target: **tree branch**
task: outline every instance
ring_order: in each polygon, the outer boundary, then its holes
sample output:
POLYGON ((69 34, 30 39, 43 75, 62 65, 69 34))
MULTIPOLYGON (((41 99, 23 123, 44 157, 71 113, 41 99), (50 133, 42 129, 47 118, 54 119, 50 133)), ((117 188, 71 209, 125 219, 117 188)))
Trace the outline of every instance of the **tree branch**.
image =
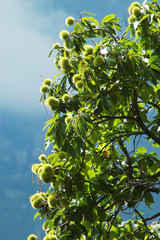
POLYGON ((134 114, 136 122, 137 122, 139 126, 140 126, 147 136, 154 140, 156 143, 160 144, 160 138, 158 137, 152 132, 148 129, 141 118, 139 111, 139 109, 137 103, 137 95, 136 91, 134 91, 133 102, 133 106, 132 110, 134 114))
POLYGON ((150 101, 148 101, 148 103, 156 108, 160 111, 160 105, 158 105, 154 103, 153 103, 150 101))
POLYGON ((134 120, 136 119, 132 116, 116 115, 114 116, 100 116, 99 119, 103 118, 108 120, 113 119, 130 119, 134 120))
POLYGON ((146 221, 144 222, 149 221, 155 218, 160 216, 160 212, 150 217, 143 219, 146 221))
POLYGON ((114 133, 107 136, 108 137, 110 137, 110 141, 102 142, 105 143, 106 143, 106 145, 102 147, 102 148, 99 152, 103 151, 105 148, 113 142, 115 141, 119 141, 119 139, 124 138, 125 138, 135 135, 142 135, 146 133, 142 132, 130 132, 123 134, 123 132, 117 132, 119 133, 114 133), (121 134, 118 136, 114 136, 117 134, 121 134))
POLYGON ((146 228, 148 229, 148 227, 146 223, 146 221, 143 217, 136 208, 135 211, 142 220, 146 228))
POLYGON ((102 28, 95 28, 92 30, 101 30, 106 32, 117 42, 116 36, 115 38, 114 35, 110 33, 111 32, 106 29, 102 28))
POLYGON ((124 145, 121 139, 119 140, 119 144, 123 152, 127 158, 127 160, 129 168, 129 176, 131 179, 133 174, 132 161, 125 146, 124 145))
POLYGON ((112 216, 111 220, 108 225, 107 235, 107 239, 109 239, 109 237, 112 225, 114 220, 118 214, 121 210, 124 204, 124 202, 121 203, 121 204, 116 210, 112 216))

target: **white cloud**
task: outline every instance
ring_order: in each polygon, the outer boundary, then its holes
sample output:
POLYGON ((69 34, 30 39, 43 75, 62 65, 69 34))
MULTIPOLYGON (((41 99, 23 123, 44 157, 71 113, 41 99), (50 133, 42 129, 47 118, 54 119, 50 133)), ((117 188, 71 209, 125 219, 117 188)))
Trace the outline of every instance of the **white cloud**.
POLYGON ((0 109, 9 109, 9 110, 25 112, 29 110, 32 112, 37 112, 37 109, 40 109, 38 103, 40 96, 39 88, 44 77, 53 77, 55 70, 53 62, 53 57, 48 60, 48 54, 51 49, 53 42, 58 41, 58 33, 63 26, 63 23, 66 16, 66 12, 53 10, 53 12, 46 15, 42 14, 36 10, 36 6, 30 1, 14 0, 6 0, 1 3, 0 14, 0 30, 1 34, 0 41, 0 64, 1 68, 0 73, 0 109))
POLYGON ((15 189, 10 188, 9 190, 9 188, 5 188, 4 193, 4 194, 7 198, 14 199, 20 198, 25 196, 25 191, 20 190, 22 191, 20 191, 15 189))

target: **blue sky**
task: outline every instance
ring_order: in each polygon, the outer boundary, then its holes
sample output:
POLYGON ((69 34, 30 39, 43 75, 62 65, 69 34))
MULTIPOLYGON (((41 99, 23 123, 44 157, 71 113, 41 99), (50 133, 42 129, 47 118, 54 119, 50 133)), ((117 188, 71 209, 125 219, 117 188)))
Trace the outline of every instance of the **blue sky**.
POLYGON ((59 41, 59 32, 66 27, 64 22, 66 17, 70 16, 79 17, 79 12, 86 11, 94 13, 97 15, 98 19, 101 19, 108 14, 115 13, 123 19, 122 23, 124 24, 124 16, 127 17, 127 9, 132 1, 128 0, 86 0, 80 0, 76 1, 70 0, 9 0, 1 1, 0 16, 0 29, 1 33, 0 44, 0 64, 1 68, 0 75, 0 81, 1 85, 0 90, 0 110, 8 110, 17 113, 27 113, 36 114, 43 111, 43 107, 39 103, 40 94, 39 90, 42 80, 47 77, 52 78, 56 72, 53 62, 53 57, 48 60, 48 54, 52 47, 53 43, 59 41))

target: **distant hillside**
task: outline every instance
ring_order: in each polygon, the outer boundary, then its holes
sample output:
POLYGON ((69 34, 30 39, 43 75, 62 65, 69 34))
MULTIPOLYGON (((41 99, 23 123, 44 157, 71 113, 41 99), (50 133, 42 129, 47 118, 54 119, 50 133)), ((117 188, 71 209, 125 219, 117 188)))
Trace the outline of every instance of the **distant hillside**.
POLYGON ((32 221, 34 215, 36 211, 31 208, 28 197, 30 195, 38 190, 35 179, 35 187, 33 186, 32 181, 32 174, 30 169, 30 165, 37 161, 38 157, 40 153, 39 148, 43 149, 44 135, 41 131, 43 127, 46 120, 45 114, 41 117, 28 118, 25 116, 12 114, 8 112, 1 112, 0 115, 0 184, 1 193, 0 196, 0 211, 1 215, 0 219, 1 239, 11 239, 26 240, 29 233, 34 232, 36 235, 38 229, 42 229, 39 226, 39 220, 32 221))

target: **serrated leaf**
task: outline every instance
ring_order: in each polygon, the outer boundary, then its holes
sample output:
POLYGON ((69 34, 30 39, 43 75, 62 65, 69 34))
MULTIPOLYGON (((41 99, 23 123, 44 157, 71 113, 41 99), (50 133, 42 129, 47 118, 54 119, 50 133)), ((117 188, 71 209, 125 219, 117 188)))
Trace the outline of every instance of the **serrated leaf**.
POLYGON ((96 25, 99 25, 99 23, 95 18, 91 17, 83 17, 82 20, 86 20, 94 22, 96 25))
POLYGON ((107 16, 105 16, 102 20, 102 24, 105 24, 103 23, 108 22, 114 18, 115 18, 116 14, 111 14, 107 16))

